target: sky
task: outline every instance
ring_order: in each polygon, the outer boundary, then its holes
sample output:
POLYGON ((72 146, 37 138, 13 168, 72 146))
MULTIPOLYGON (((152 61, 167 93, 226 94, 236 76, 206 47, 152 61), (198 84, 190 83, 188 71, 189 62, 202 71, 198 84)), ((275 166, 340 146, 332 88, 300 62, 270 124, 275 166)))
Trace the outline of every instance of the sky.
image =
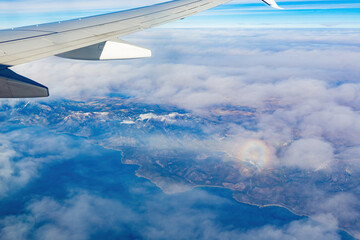
MULTIPOLYGON (((176 139, 182 147, 191 148, 205 147, 212 151, 224 151, 235 158, 240 145, 252 138, 265 142, 270 151, 273 167, 285 167, 305 171, 332 173, 344 168, 350 174, 358 175, 360 171, 360 83, 360 30, 359 3, 355 1, 279 1, 279 5, 288 10, 274 10, 261 2, 235 1, 229 4, 173 24, 166 25, 163 29, 152 29, 129 36, 123 39, 153 50, 153 58, 128 61, 96 62, 74 61, 53 57, 15 67, 15 71, 49 87, 51 97, 42 101, 53 101, 64 98, 85 99, 117 93, 147 103, 175 106, 192 114, 204 117, 216 116, 223 107, 252 107, 261 110, 273 102, 273 111, 259 111, 255 129, 247 129, 231 122, 208 127, 204 130, 210 135, 209 139, 176 139), (226 130, 226 139, 218 137, 226 130), (210 27, 223 27, 218 29, 206 29, 210 27), (194 27, 197 29, 178 29, 194 27)), ((50 21, 55 21, 151 4, 158 1, 74 1, 68 1, 0 1, 2 27, 18 26, 50 21)), ((109 212, 108 205, 119 204, 86 189, 81 189, 62 202, 43 195, 29 203, 26 213, 5 219, 6 231, 24 226, 25 231, 31 231, 26 221, 34 216, 54 222, 50 227, 60 229, 65 225, 72 231, 66 219, 79 211, 77 206, 83 205, 100 212, 100 219, 109 212), (53 211, 55 215, 45 216, 44 212, 59 207, 68 213, 66 218, 58 211, 53 211)), ((314 215, 320 216, 330 222, 333 230, 339 222, 344 223, 360 219, 359 196, 350 190, 335 195, 314 187, 306 193, 314 215)), ((18 131, 16 136, 4 135, 2 163, 9 170, 0 173, 13 184, 2 186, 0 193, 6 195, 9 190, 16 191, 41 174, 41 166, 58 160, 50 158, 26 162, 18 161, 16 138, 25 141, 18 131), (13 167, 23 174, 20 179, 10 173, 13 167)), ((294 236, 300 225, 307 229, 316 229, 316 223, 311 222, 294 222, 280 232, 294 236)), ((279 230, 269 227, 260 233, 252 233, 250 239, 256 239, 269 233, 279 234, 279 230)), ((84 210, 80 208, 81 222, 93 224, 84 210)), ((65 146, 62 152, 72 155, 71 150, 82 149, 78 146, 65 146)), ((149 142, 157 143, 168 140, 149 135, 149 142)), ((360 221, 355 221, 354 232, 360 236, 360 221)), ((320 236, 314 235, 316 239, 332 239, 320 230, 320 236)), ((22 151, 48 151, 45 143, 43 148, 32 150, 28 147, 22 151)), ((66 144, 67 140, 54 140, 54 147, 58 141, 66 144)), ((10 100, 14 106, 18 100, 10 100)))
MULTIPOLYGON (((300 1, 289 0, 285 1, 278 1, 278 4, 286 10, 276 10, 269 7, 259 0, 234 0, 227 4, 175 23, 168 24, 164 27, 175 27, 179 28, 188 27, 234 27, 251 28, 255 27, 300 28, 307 27, 317 28, 322 27, 335 28, 355 28, 360 26, 360 3, 356 0, 334 0, 326 1, 322 0, 314 1, 310 0, 300 1)), ((18 0, 14 1, 4 0, 0 2, 0 28, 5 28, 49 22, 57 21, 99 14, 154 4, 154 3, 165 2, 160 0, 134 0, 130 1, 122 0, 108 0, 104 1, 84 0, 76 0, 72 1, 66 0, 59 1, 59 0, 50 1, 46 0, 18 0)))

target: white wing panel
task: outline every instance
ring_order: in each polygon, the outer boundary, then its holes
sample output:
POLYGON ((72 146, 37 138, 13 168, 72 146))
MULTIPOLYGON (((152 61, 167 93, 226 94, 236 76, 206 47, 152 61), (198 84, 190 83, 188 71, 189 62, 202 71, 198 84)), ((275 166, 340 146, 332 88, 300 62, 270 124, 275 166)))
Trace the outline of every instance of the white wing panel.
POLYGON ((100 60, 122 59, 144 58, 149 57, 152 55, 151 50, 140 47, 121 40, 117 40, 115 41, 108 41, 106 42, 103 50, 100 56, 100 60))
POLYGON ((119 39, 115 39, 113 40, 104 42, 93 45, 83 48, 78 49, 68 52, 63 53, 55 56, 72 59, 81 60, 112 60, 129 59, 140 58, 151 57, 151 50, 141 47, 119 39))

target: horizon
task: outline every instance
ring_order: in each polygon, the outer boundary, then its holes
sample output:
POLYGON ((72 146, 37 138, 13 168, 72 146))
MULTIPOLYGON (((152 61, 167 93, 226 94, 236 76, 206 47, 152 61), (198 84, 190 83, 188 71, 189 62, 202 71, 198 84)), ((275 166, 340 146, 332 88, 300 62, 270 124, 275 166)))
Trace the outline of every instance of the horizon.
MULTIPOLYGON (((236 27, 245 28, 284 28, 360 28, 360 3, 353 0, 341 1, 277 1, 282 10, 273 9, 261 1, 241 1, 235 0, 223 5, 183 20, 161 26, 168 28, 207 28, 211 27, 224 28, 232 28, 236 27)), ((79 0, 70 2, 57 0, 53 1, 45 0, 32 1, 28 0, 12 1, 7 0, 0 3, 0 28, 10 28, 29 25, 60 21, 82 17, 96 15, 146 6, 167 1, 144 1, 136 0, 131 2, 122 0, 118 1, 109 0, 104 2, 79 0)))

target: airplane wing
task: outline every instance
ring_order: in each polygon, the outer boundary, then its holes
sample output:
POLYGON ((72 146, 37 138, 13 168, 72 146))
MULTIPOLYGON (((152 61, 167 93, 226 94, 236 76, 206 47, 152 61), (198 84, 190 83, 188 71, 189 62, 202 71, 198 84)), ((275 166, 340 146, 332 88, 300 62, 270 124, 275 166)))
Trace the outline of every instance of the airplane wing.
MULTIPOLYGON (((0 98, 46 97, 49 96, 48 88, 23 76, 18 75, 9 68, 13 66, 29 62, 50 56, 56 55, 62 57, 74 59, 93 60, 128 59, 132 58, 151 57, 151 51, 124 41, 118 39, 119 37, 190 16, 225 3, 231 0, 176 0, 169 2, 163 3, 141 8, 72 20, 3 30, 0 31, 0 98)), ((274 0, 262 0, 269 5, 278 8, 274 0)))

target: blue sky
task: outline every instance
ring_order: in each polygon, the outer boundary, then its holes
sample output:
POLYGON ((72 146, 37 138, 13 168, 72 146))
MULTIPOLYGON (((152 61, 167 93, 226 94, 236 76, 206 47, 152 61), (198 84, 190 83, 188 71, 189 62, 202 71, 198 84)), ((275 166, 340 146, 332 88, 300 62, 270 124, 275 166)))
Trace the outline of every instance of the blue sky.
MULTIPOLYGON (((135 143, 154 151, 196 151, 214 154, 224 153, 240 165, 239 149, 251 139, 265 141, 271 160, 270 167, 296 169, 304 173, 313 172, 342 174, 352 181, 348 189, 336 194, 318 186, 317 179, 309 179, 309 187, 298 193, 308 203, 314 216, 321 216, 330 229, 324 229, 311 222, 294 222, 280 232, 289 235, 308 233, 315 239, 339 239, 333 229, 348 224, 360 237, 360 203, 357 185, 360 168, 360 67, 360 29, 329 29, 334 28, 360 28, 360 4, 356 1, 279 1, 279 5, 288 10, 273 10, 260 1, 246 0, 236 0, 228 4, 164 27, 206 27, 329 28, 320 29, 154 29, 127 36, 126 40, 153 50, 153 58, 130 61, 89 62, 68 60, 54 57, 14 67, 15 71, 48 86, 52 96, 46 100, 50 106, 60 106, 56 100, 65 98, 86 99, 117 93, 144 103, 174 107, 190 113, 195 117, 220 118, 225 122, 215 125, 205 124, 203 131, 209 135, 201 138, 179 135, 147 134, 138 142, 117 129, 113 132, 101 131, 101 144, 116 149, 135 143), (237 116, 227 111, 226 107, 237 109, 240 105, 258 109, 253 129, 236 123, 237 116), (262 111, 270 105, 270 111, 262 111)), ((97 165, 83 164, 97 171, 93 174, 77 161, 81 156, 87 164, 89 154, 97 154, 97 149, 80 140, 88 134, 91 124, 84 124, 76 111, 71 113, 59 124, 58 135, 45 129, 18 130, 0 133, 0 164, 6 171, 0 171, 0 194, 17 193, 12 199, 28 199, 18 213, 0 220, 0 240, 5 231, 26 234, 62 233, 64 239, 74 239, 71 234, 85 234, 107 223, 93 221, 92 215, 105 220, 112 212, 109 206, 121 211, 123 202, 118 196, 108 197, 91 185, 81 185, 76 176, 64 182, 59 181, 65 192, 59 200, 52 192, 54 188, 45 187, 50 192, 40 191, 41 196, 22 194, 33 181, 40 178, 47 184, 53 173, 51 168, 63 163, 67 166, 68 173, 84 174, 85 179, 102 178, 97 184, 112 183, 111 178, 127 184, 123 176, 107 177, 98 173, 97 165), (69 132, 83 137, 75 141, 60 132, 69 132), (36 221, 42 221, 45 228, 32 225, 36 216, 36 221)), ((71 0, 13 0, 0 1, 0 27, 11 27, 85 16, 153 4, 160 0, 71 0)), ((52 108, 39 106, 45 118, 36 122, 31 119, 38 117, 27 112, 23 124, 44 126, 49 120, 47 111, 52 112, 52 108)), ((272 232, 279 233, 278 228, 259 229, 262 235, 250 232, 255 237, 246 239, 260 239, 272 232)), ((95 161, 95 163, 108 167, 104 173, 116 174, 113 162, 95 161)), ((166 229, 173 224, 180 227, 178 218, 173 217, 173 221, 161 222, 159 229, 166 229)), ((143 220, 136 212, 124 213, 110 224, 132 216, 143 220)), ((196 223, 203 223, 202 215, 186 210, 196 223)), ((172 115, 152 115, 148 115, 156 121, 172 115)), ((38 100, 30 100, 27 104, 38 106, 38 100)), ((99 121, 106 120, 108 115, 99 114, 99 121)), ((18 100, 10 100, 9 105, 16 106, 18 100)), ((178 122, 170 118, 169 123, 180 126, 178 122)), ((98 144, 98 138, 86 139, 98 144)), ((185 214, 184 223, 191 222, 185 214)), ((140 122, 147 119, 139 115, 140 122)), ((312 239, 304 237, 293 237, 297 239, 312 239)))
MULTIPOLYGON (((181 21, 166 25, 166 27, 255 27, 306 28, 310 27, 314 28, 323 27, 352 28, 356 28, 360 27, 360 2, 355 0, 331 1, 296 1, 290 0, 277 2, 286 10, 276 10, 269 7, 259 0, 243 0, 245 1, 234 0, 227 4, 205 12, 193 17, 181 21)), ((95 0, 76 0, 72 1, 66 0, 55 0, 51 1, 45 0, 22 0, 12 1, 6 0, 0 2, 0 27, 4 28, 55 21, 98 14, 137 7, 154 4, 152 3, 165 2, 162 0, 134 0, 130 1, 120 0, 93 1, 95 0)))

